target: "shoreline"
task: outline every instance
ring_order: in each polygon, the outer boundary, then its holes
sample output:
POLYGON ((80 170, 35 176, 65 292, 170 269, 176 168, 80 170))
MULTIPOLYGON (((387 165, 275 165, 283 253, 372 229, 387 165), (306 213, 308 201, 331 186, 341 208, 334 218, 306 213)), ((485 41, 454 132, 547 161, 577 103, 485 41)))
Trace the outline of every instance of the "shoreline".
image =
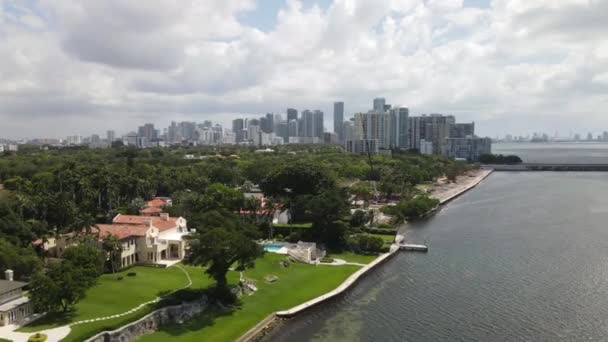
MULTIPOLYGON (((279 321, 283 321, 296 316, 312 308, 323 304, 347 291, 355 285, 359 279, 366 275, 369 271, 374 269, 388 260, 399 251, 398 245, 405 237, 405 231, 407 227, 407 222, 400 227, 389 252, 381 255, 373 261, 360 269, 347 278, 343 283, 333 290, 325 294, 308 301, 290 309, 272 313, 240 337, 236 342, 248 342, 259 341, 270 332, 279 325, 279 321)), ((433 189, 440 192, 430 195, 440 201, 439 209, 446 204, 474 188, 489 176, 495 170, 491 169, 480 169, 475 172, 475 176, 471 177, 470 174, 458 177, 456 183, 452 183, 453 186, 448 186, 448 189, 442 188, 441 185, 435 184, 433 189)))

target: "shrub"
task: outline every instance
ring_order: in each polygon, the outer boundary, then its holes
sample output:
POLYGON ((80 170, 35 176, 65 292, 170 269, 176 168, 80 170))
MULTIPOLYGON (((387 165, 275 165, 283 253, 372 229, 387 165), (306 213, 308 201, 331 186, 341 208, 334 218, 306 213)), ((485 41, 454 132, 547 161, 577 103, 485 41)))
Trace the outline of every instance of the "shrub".
POLYGON ((384 245, 384 241, 380 238, 367 234, 357 234, 359 235, 354 235, 348 238, 347 244, 351 250, 357 253, 374 252, 381 252, 384 245))
POLYGON ((398 232, 397 231, 396 229, 391 229, 371 228, 364 228, 363 231, 370 234, 389 235, 394 235, 398 232))
POLYGON ((36 333, 28 338, 28 342, 43 342, 47 340, 47 335, 39 333, 36 333))
POLYGON ((118 279, 116 280, 120 281, 124 279, 124 277, 122 276, 120 276, 116 278, 118 279))
POLYGON ((320 260, 323 263, 333 263, 334 261, 334 259, 333 258, 325 257, 320 260))
POLYGON ((136 276, 138 274, 135 272, 129 272, 127 275, 127 276, 132 277, 136 276))

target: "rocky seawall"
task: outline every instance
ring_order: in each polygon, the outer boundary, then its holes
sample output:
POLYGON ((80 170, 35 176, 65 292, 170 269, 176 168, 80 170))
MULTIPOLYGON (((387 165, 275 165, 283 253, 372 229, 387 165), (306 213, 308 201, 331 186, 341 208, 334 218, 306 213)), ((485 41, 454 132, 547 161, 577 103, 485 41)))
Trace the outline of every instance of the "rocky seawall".
POLYGON ((157 331, 161 325, 183 322, 192 319, 201 313, 207 308, 208 304, 206 298, 201 300, 163 308, 155 311, 145 316, 138 320, 116 330, 103 332, 85 341, 88 342, 128 342, 136 340, 139 337, 157 331))

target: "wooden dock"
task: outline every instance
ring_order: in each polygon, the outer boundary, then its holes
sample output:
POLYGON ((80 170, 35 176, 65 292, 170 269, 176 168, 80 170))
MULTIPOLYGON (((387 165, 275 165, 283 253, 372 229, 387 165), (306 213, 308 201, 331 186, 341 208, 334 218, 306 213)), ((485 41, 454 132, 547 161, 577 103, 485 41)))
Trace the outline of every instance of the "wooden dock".
POLYGON ((408 251, 423 252, 428 252, 428 246, 419 244, 407 244, 403 243, 401 244, 400 245, 400 250, 408 251))

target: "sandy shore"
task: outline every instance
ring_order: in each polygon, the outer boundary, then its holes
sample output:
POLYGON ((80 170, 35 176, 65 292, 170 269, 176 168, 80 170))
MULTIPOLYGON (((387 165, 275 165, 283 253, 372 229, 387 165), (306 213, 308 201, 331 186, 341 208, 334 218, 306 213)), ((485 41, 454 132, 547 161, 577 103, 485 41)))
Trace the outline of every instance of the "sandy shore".
MULTIPOLYGON (((442 205, 450 201, 476 186, 493 172, 493 170, 481 169, 479 170, 471 171, 464 175, 458 177, 455 183, 448 182, 447 178, 439 179, 428 191, 431 197, 438 199, 442 205)), ((395 238, 396 243, 404 242, 407 229, 407 223, 403 223, 399 228, 395 238)))
POLYGON ((490 174, 492 170, 479 169, 481 170, 471 171, 464 175, 458 177, 455 183, 448 182, 446 178, 442 178, 435 183, 430 190, 430 195, 439 200, 442 205, 447 202, 470 189, 478 184, 490 174))

